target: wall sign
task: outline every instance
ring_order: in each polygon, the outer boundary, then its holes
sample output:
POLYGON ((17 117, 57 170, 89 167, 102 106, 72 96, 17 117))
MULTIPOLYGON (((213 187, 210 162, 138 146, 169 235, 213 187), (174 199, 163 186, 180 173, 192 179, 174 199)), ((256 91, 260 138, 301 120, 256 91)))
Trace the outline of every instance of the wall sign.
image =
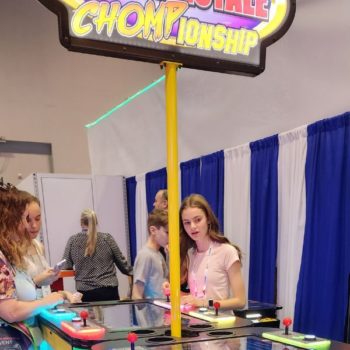
POLYGON ((262 73, 265 67, 266 48, 285 34, 294 19, 296 5, 294 0, 38 0, 58 16, 60 41, 68 50, 159 63, 163 61, 172 61, 182 63, 184 67, 238 74, 256 75, 262 73))

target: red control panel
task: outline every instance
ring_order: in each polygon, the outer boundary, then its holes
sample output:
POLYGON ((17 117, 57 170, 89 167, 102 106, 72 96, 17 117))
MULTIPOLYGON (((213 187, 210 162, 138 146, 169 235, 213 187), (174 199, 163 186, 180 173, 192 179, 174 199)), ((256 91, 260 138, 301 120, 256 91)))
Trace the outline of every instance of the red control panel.
POLYGON ((106 332, 105 328, 101 327, 94 323, 92 323, 87 320, 88 316, 88 312, 84 310, 80 312, 80 317, 76 317, 69 321, 65 321, 61 322, 61 327, 63 331, 73 338, 84 340, 97 340, 103 338, 106 332))

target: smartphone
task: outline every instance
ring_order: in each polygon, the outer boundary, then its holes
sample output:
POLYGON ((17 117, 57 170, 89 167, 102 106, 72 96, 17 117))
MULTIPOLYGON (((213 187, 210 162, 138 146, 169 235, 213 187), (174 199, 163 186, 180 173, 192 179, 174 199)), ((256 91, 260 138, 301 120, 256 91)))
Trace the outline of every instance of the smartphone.
POLYGON ((55 273, 56 272, 62 269, 66 261, 66 259, 64 259, 62 260, 57 263, 56 264, 53 269, 54 269, 55 273))

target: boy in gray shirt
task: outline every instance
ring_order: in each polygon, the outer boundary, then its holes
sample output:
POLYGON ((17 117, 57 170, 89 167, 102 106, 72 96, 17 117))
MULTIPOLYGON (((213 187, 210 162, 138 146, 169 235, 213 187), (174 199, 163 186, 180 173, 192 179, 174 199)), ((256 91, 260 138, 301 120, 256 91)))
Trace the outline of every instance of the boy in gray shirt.
POLYGON ((168 213, 166 210, 154 209, 149 215, 147 224, 149 235, 146 245, 138 252, 134 266, 134 281, 132 293, 132 299, 157 298, 163 298, 164 296, 162 286, 168 277, 168 270, 163 256, 159 251, 160 247, 165 247, 168 243, 168 213))

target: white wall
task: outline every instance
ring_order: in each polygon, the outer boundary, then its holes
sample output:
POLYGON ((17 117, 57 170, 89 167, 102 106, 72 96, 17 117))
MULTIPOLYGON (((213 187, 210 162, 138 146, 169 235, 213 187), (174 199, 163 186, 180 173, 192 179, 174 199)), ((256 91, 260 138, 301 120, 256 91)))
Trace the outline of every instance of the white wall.
MULTIPOLYGON (((0 123, 0 135, 9 140, 48 142, 53 144, 53 164, 55 173, 90 173, 89 153, 84 125, 92 121, 123 101, 152 80, 162 75, 159 66, 145 63, 69 52, 59 43, 57 17, 36 0, 1 0, 0 23, 0 123)), ((17 184, 17 174, 22 172, 23 178, 34 172, 46 172, 50 171, 44 162, 39 162, 38 157, 30 156, 23 157, 17 154, 0 154, 0 175, 17 184)))
MULTIPOLYGON (((178 113, 179 135, 179 160, 184 161, 222 149, 229 148, 278 133, 350 110, 350 44, 349 40, 350 24, 349 18, 350 8, 350 0, 329 1, 325 0, 298 0, 295 20, 290 29, 278 42, 267 48, 266 71, 254 78, 183 69, 178 72, 178 113)), ((164 82, 117 111, 110 117, 88 131, 91 161, 93 173, 112 174, 116 172, 128 176, 146 172, 160 168, 166 165, 164 82)))
MULTIPOLYGON (((346 0, 296 0, 297 10, 293 24, 284 37, 267 49, 266 71, 258 78, 250 78, 192 71, 196 78, 187 86, 186 80, 180 85, 179 108, 188 112, 179 114, 180 156, 183 161, 221 148, 237 145, 348 110, 350 102, 350 45, 348 35, 350 31, 350 2, 346 0), (212 96, 215 91, 221 92, 218 100, 212 96), (215 112, 207 108, 208 104, 215 105, 215 112), (224 101, 229 101, 229 107, 223 105, 224 101)), ((0 60, 0 90, 1 120, 0 135, 12 140, 52 142, 54 171, 58 173, 90 173, 88 144, 84 126, 163 74, 157 65, 69 52, 59 44, 57 17, 35 0, 1 0, 0 25, 1 41, 0 60)), ((111 157, 109 166, 103 165, 103 173, 135 174, 165 165, 164 116, 163 106, 159 105, 155 116, 144 116, 145 108, 139 108, 125 118, 118 114, 121 124, 116 136, 121 147, 117 158, 111 157), (115 172, 113 167, 116 162, 122 171, 115 172), (139 149, 149 151, 146 157, 139 149)), ((0 175, 16 183, 15 175, 20 172, 24 177, 33 172, 47 172, 46 165, 29 156, 16 161, 17 154, 5 155, 0 153, 0 175)))

